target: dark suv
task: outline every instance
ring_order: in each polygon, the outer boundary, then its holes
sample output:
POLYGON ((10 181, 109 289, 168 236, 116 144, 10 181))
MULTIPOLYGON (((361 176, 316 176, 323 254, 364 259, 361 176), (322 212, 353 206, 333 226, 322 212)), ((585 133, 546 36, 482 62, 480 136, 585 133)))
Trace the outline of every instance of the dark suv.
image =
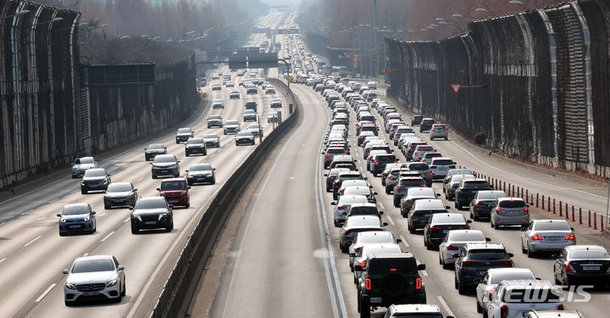
POLYGON ((456 258, 455 265, 455 278, 454 282, 455 288, 459 290, 459 294, 465 294, 468 287, 475 287, 486 274, 488 269, 492 268, 509 267, 514 267, 511 258, 514 254, 507 253, 504 246, 498 243, 467 243, 460 249, 459 253, 453 254, 456 258))
POLYGON ((94 168, 90 169, 87 169, 84 174, 81 183, 81 193, 86 194, 90 191, 94 190, 98 191, 102 190, 105 191, 110 183, 111 181, 110 174, 108 174, 104 168, 94 168))
POLYGON ((358 298, 358 310, 361 314, 361 317, 369 317, 371 307, 388 307, 393 304, 426 304, 426 298, 425 287, 418 271, 425 270, 425 264, 418 264, 414 256, 410 253, 389 253, 387 254, 373 254, 368 256, 365 268, 361 268, 362 273, 357 284, 358 298))
POLYGON ((471 202, 474 198, 477 192, 483 190, 490 190, 492 189, 490 185, 487 180, 483 179, 473 179, 471 180, 462 180, 459 185, 455 192, 455 201, 454 205, 456 209, 461 210, 463 206, 469 206, 471 202))
POLYGON ((390 163, 394 163, 398 161, 398 160, 394 154, 381 154, 383 155, 379 155, 375 156, 374 160, 371 164, 370 172, 371 171, 373 175, 374 176, 378 176, 377 175, 382 173, 385 168, 386 164, 390 163))

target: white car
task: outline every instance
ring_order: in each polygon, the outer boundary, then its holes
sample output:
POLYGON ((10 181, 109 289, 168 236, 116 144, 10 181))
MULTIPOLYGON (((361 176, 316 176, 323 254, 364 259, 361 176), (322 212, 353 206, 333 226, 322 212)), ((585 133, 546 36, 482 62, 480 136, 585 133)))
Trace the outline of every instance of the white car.
POLYGON ((486 306, 487 318, 522 318, 525 314, 531 310, 563 310, 564 307, 551 282, 544 280, 514 280, 506 281, 506 280, 499 283, 496 289, 496 293, 492 294, 489 301, 486 306))
POLYGON ((445 237, 445 239, 439 244, 439 262, 445 270, 455 263, 456 257, 455 259, 454 254, 458 253, 459 249, 467 243, 486 243, 488 240, 481 231, 468 229, 469 230, 450 230, 445 237))
POLYGON ((363 270, 366 266, 366 261, 370 255, 388 254, 401 253, 403 252, 398 244, 387 243, 383 244, 377 243, 371 243, 367 244, 364 244, 360 251, 349 256, 354 258, 353 265, 354 280, 354 284, 356 284, 361 276, 363 270))
POLYGON ((116 258, 110 255, 96 255, 94 256, 78 257, 69 269, 65 269, 63 273, 68 275, 64 287, 64 295, 65 305, 69 306, 77 301, 84 300, 113 300, 120 302, 126 291, 124 267, 120 265, 116 258))
POLYGON ((402 304, 398 305, 394 304, 389 307, 384 316, 384 318, 399 318, 397 317, 406 318, 410 317, 415 318, 419 318, 423 317, 428 318, 455 318, 452 316, 443 316, 443 315, 438 305, 430 304, 402 304))
POLYGON ((99 168, 98 163, 93 157, 82 157, 75 159, 75 160, 72 167, 72 178, 75 178, 82 177, 87 169, 95 168, 99 168))
POLYGON ((366 244, 397 244, 403 241, 395 238, 392 232, 388 231, 370 231, 368 232, 361 232, 357 234, 352 243, 349 247, 348 251, 349 259, 349 265, 351 270, 353 271, 353 266, 354 258, 352 255, 359 253, 362 247, 366 244))
POLYGON ((214 134, 207 134, 202 136, 202 138, 206 145, 206 147, 212 147, 219 148, 220 146, 220 138, 218 135, 214 134))
POLYGON ((476 288, 476 305, 478 314, 483 312, 492 293, 494 293, 496 288, 501 281, 508 280, 522 280, 524 279, 535 280, 536 278, 531 270, 527 268, 489 268, 486 274, 476 288))
POLYGON ((441 157, 432 158, 432 159, 429 165, 433 180, 444 179, 446 176, 449 169, 454 169, 456 164, 451 158, 441 157))
POLYGON ((261 126, 257 123, 252 123, 247 126, 247 130, 251 132, 255 137, 259 137, 261 134, 261 126))

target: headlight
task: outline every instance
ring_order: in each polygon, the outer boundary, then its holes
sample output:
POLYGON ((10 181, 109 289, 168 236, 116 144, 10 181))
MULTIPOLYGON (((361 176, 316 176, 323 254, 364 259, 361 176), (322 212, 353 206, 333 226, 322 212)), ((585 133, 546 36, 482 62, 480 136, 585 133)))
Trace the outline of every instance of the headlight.
POLYGON ((62 217, 60 220, 60 222, 65 223, 68 221, 66 219, 62 217))
POLYGON ((133 214, 132 217, 133 218, 138 219, 139 221, 143 221, 142 220, 141 216, 137 214, 133 214))
POLYGON ((82 182, 81 180, 81 185, 84 186, 85 184, 84 179, 82 182))
POLYGON ((66 288, 75 290, 76 289, 76 285, 72 283, 66 283, 66 288))
POLYGON ((158 219, 160 220, 168 216, 170 214, 166 212, 164 213, 159 214, 159 215, 158 219))
POLYGON ((118 281, 117 279, 114 279, 106 283, 106 287, 111 287, 116 285, 118 281))
POLYGON ((72 169, 74 171, 78 170, 79 169, 75 166, 73 166, 72 169))
POLYGON ((85 223, 86 222, 90 220, 90 216, 86 216, 84 219, 85 223))

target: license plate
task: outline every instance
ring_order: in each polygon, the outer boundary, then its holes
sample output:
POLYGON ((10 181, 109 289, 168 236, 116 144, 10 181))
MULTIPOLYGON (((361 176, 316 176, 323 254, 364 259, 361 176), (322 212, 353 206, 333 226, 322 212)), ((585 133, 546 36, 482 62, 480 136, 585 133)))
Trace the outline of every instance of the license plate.
POLYGON ((557 241, 561 239, 563 237, 559 236, 549 236, 547 237, 543 237, 547 240, 552 241, 557 241))
POLYGON ((179 201, 176 199, 170 199, 166 201, 168 201, 168 203, 176 203, 179 201))
POLYGON ((73 228, 73 229, 77 228, 81 228, 81 225, 70 225, 69 228, 73 228))
POLYGON ((152 225, 158 223, 155 221, 145 221, 147 222, 143 222, 148 225, 152 225))
POLYGON ((376 303, 380 303, 382 302, 382 298, 380 297, 372 297, 371 296, 370 301, 371 304, 376 303))
POLYGON ((598 271, 600 270, 600 266, 594 265, 583 265, 582 268, 584 271, 598 271))
POLYGON ((83 292, 83 295, 86 296, 94 296, 99 295, 99 292, 83 292))

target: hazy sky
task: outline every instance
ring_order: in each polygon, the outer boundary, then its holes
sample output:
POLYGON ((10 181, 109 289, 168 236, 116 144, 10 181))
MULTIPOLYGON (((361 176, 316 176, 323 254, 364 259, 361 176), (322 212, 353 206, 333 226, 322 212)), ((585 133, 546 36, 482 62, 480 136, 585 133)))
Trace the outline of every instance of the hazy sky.
POLYGON ((303 0, 262 0, 262 2, 263 2, 274 5, 294 5, 299 3, 303 0))

